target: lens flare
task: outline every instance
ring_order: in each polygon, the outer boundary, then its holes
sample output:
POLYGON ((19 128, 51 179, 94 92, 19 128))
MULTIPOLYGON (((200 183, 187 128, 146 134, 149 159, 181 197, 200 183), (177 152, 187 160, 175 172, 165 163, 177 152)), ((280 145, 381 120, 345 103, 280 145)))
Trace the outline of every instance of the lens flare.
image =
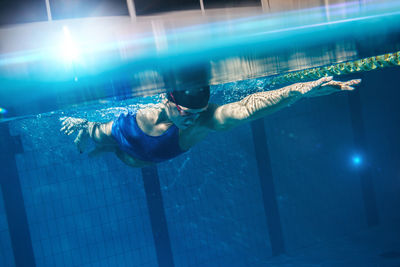
POLYGON ((75 61, 79 59, 79 50, 77 45, 74 41, 68 28, 69 27, 64 26, 63 28, 64 36, 64 42, 62 45, 62 55, 65 61, 66 60, 68 62, 75 61))

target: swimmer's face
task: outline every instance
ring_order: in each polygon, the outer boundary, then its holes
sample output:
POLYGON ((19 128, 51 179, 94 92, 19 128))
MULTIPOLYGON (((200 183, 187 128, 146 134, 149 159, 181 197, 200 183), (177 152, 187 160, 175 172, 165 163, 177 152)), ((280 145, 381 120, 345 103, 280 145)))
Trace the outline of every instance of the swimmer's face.
POLYGON ((174 124, 179 128, 181 129, 185 129, 193 125, 198 118, 199 118, 200 114, 206 110, 207 110, 208 106, 205 107, 200 109, 192 109, 181 106, 174 103, 170 101, 167 102, 169 117, 174 124))

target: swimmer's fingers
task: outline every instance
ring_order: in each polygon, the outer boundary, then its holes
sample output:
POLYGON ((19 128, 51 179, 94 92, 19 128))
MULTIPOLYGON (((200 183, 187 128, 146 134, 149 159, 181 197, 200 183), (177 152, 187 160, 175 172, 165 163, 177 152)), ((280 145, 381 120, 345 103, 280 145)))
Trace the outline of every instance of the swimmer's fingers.
POLYGON ((62 125, 61 129, 60 130, 60 131, 65 132, 69 129, 67 128, 71 125, 67 122, 63 122, 62 125))
POLYGON ((65 133, 63 134, 69 135, 71 134, 76 130, 74 129, 73 128, 74 125, 70 123, 66 124, 59 130, 65 133))
POLYGON ((60 121, 62 121, 61 125, 64 126, 69 123, 70 119, 71 118, 67 118, 63 117, 65 118, 60 118, 60 121))
POLYGON ((307 97, 315 97, 320 96, 329 95, 336 92, 345 91, 351 91, 355 89, 354 85, 358 85, 361 81, 361 79, 354 79, 356 80, 345 81, 347 82, 336 81, 332 80, 324 83, 320 86, 316 87, 307 94, 307 97))
POLYGON ((324 77, 312 82, 312 87, 318 87, 325 83, 332 81, 333 77, 334 76, 327 76, 329 77, 324 77))
POLYGON ((360 84, 362 80, 360 79, 353 79, 355 80, 351 80, 344 83, 343 86, 342 90, 354 90, 356 85, 360 84))
POLYGON ((355 79, 345 82, 345 84, 350 85, 357 85, 361 83, 362 81, 362 79, 355 79))
POLYGON ((75 126, 74 124, 68 124, 66 125, 62 128, 61 129, 62 132, 64 132, 64 134, 69 135, 73 134, 76 130, 78 130, 75 126))
POLYGON ((69 123, 71 124, 68 124, 67 131, 70 133, 68 134, 72 134, 76 129, 78 129, 77 125, 73 123, 69 123))
POLYGON ((67 127, 68 129, 68 125, 64 125, 60 130, 60 131, 65 133, 66 135, 68 131, 67 127))
POLYGON ((75 119, 71 117, 61 117, 59 120, 63 123, 61 123, 63 126, 69 123, 75 119))
POLYGON ((361 79, 353 79, 355 80, 345 81, 347 82, 335 81, 330 81, 325 83, 321 85, 321 89, 323 90, 329 88, 332 92, 337 91, 350 91, 355 89, 354 86, 354 85, 358 85, 361 81, 361 79))
POLYGON ((66 136, 67 135, 70 135, 74 133, 75 131, 75 129, 73 129, 65 131, 66 136))
POLYGON ((76 131, 77 130, 83 129, 87 128, 88 122, 86 119, 75 118, 71 117, 64 117, 59 119, 62 120, 62 128, 59 130, 65 133, 66 135, 70 135, 76 131))
POLYGON ((59 121, 62 121, 61 126, 62 126, 60 130, 60 131, 65 133, 66 135, 69 130, 69 128, 71 124, 71 118, 69 117, 63 117, 59 119, 61 120, 59 121))

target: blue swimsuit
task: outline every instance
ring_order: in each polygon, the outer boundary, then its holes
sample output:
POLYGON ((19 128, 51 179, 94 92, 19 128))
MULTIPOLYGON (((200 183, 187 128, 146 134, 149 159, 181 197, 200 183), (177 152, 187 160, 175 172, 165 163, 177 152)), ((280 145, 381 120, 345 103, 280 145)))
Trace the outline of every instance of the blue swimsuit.
POLYGON ((175 157, 185 152, 185 151, 180 148, 179 143, 179 130, 174 124, 169 128, 161 136, 150 136, 143 132, 139 127, 136 120, 136 113, 130 113, 128 114, 121 114, 114 122, 112 126, 112 135, 116 140, 121 150, 127 153, 134 158, 144 161, 153 162, 161 162, 175 157))

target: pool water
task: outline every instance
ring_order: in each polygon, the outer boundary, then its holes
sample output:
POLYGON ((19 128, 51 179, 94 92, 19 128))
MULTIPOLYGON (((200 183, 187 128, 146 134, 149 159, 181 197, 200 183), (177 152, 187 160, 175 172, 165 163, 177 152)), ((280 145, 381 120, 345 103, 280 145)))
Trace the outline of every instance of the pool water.
MULTIPOLYGON (((8 141, 2 144, 2 168, 7 175, 2 177, 0 204, 0 266, 275 266, 398 266, 400 246, 400 195, 399 148, 400 120, 398 80, 400 69, 395 67, 372 72, 343 76, 339 79, 363 78, 363 82, 356 91, 303 100, 261 120, 243 125, 226 132, 212 134, 185 154, 146 170, 129 168, 110 153, 95 159, 78 153, 73 143, 74 137, 61 134, 59 118, 63 116, 78 116, 105 122, 130 109, 134 109, 159 100, 158 96, 131 100, 110 99, 99 105, 80 107, 38 115, 1 124, 2 139, 8 141), (360 157, 360 164, 354 164, 353 157, 360 157), (24 253, 17 249, 25 246, 24 253)), ((235 101, 250 93, 268 89, 266 78, 212 86, 211 102, 222 103, 235 101)))

